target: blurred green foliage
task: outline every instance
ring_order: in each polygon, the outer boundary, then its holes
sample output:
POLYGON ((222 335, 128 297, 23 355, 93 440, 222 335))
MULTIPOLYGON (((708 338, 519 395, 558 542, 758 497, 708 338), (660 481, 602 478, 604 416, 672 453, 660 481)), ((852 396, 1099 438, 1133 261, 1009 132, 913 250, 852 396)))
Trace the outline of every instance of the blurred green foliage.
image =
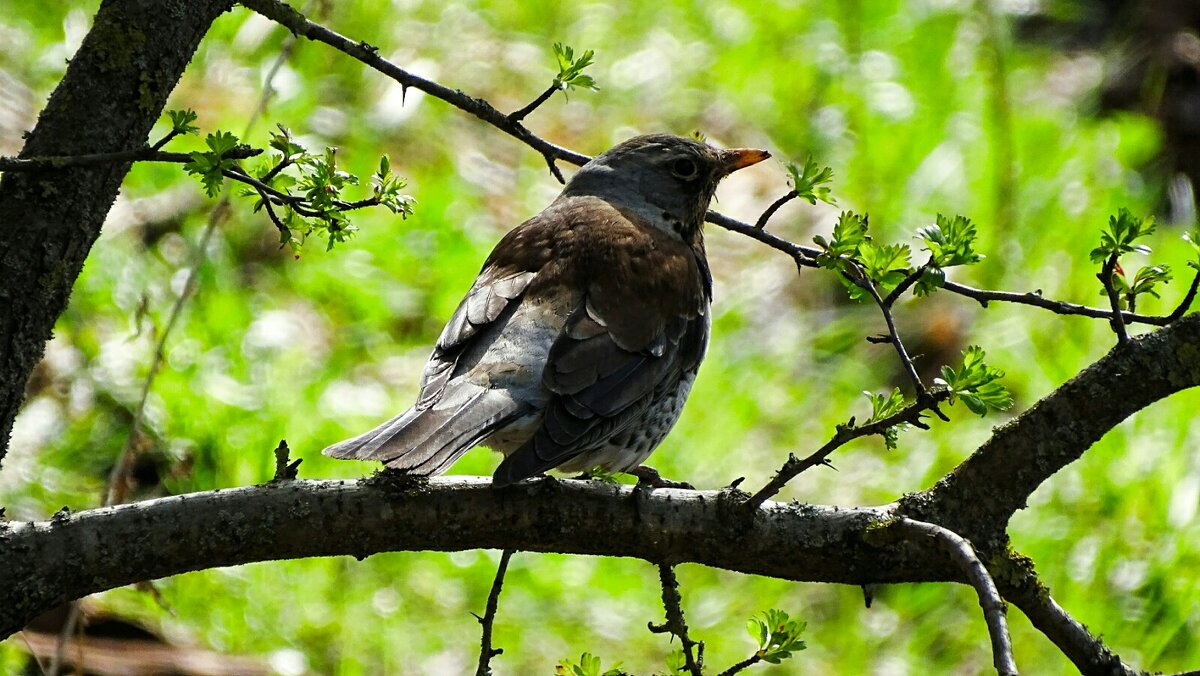
MULTIPOLYGON (((525 122, 549 140, 592 155, 637 132, 702 130, 716 145, 765 147, 782 157, 815 157, 834 170, 833 193, 841 207, 868 214, 879 241, 901 241, 945 212, 972 218, 984 262, 946 273, 957 281, 1104 305, 1088 248, 1116 209, 1155 213, 1162 179, 1143 171, 1160 149, 1154 122, 1134 114, 1094 115, 1101 56, 1015 44, 974 5, 927 0, 605 3, 395 1, 312 3, 323 23, 415 71, 514 111, 562 76, 551 47, 559 41, 595 52, 588 74, 601 91, 552 98, 525 122), (996 50, 1004 55, 1009 109, 997 111, 996 50)), ((286 437, 308 478, 357 477, 373 467, 324 459, 318 450, 408 407, 431 343, 501 234, 544 206, 559 190, 537 153, 439 102, 409 91, 322 45, 302 42, 278 73, 266 117, 242 141, 265 148, 274 122, 287 125, 307 147, 339 146, 339 167, 367 177, 385 152, 418 203, 407 221, 379 208, 357 213, 355 238, 329 252, 310 246, 297 260, 251 201, 240 199, 207 248, 197 284, 150 397, 134 497, 250 484, 271 478, 275 443, 286 437)), ((907 386, 890 347, 863 341, 881 327, 870 304, 849 304, 835 275, 807 270, 798 279, 792 261, 745 238, 710 227, 707 245, 716 280, 713 344, 683 418, 651 461, 667 475, 715 489, 744 474, 750 487, 767 480, 790 452, 815 448, 850 415, 870 415, 858 393, 907 386)), ((1196 393, 1183 393, 1133 417, 1036 492, 1012 523, 1013 545, 1033 558, 1058 601, 1138 669, 1193 669, 1200 658, 1200 464, 1196 393)), ((126 436, 157 335, 181 286, 212 202, 178 166, 135 165, 37 373, 0 477, 0 503, 14 519, 46 518, 61 506, 94 507, 126 436)), ((473 670, 483 608, 499 553, 469 551, 277 562, 187 574, 158 583, 171 614, 132 588, 102 594, 102 603, 215 649, 266 656, 285 674, 447 674, 473 670)), ((721 669, 758 649, 741 631, 746 618, 777 606, 806 623, 806 649, 781 666, 755 666, 757 673, 979 673, 991 665, 987 633, 972 590, 948 584, 881 588, 867 610, 858 589, 761 579, 685 565, 678 572, 692 637, 707 640, 706 663, 721 669)), ((560 657, 588 652, 634 673, 658 672, 674 645, 644 627, 663 618, 654 566, 636 560, 517 554, 510 569, 495 630, 496 673, 550 673, 560 657)), ((900 329, 930 375, 973 343, 983 346, 1022 410, 1108 350, 1115 341, 1106 323, 995 304, 989 309, 940 293, 897 307, 900 329)), ((833 504, 880 504, 925 487, 968 455, 997 422, 955 408, 952 423, 904 435, 896 451, 877 440, 858 441, 831 458, 840 472, 813 470, 795 480, 781 498, 833 504)), ((242 131, 287 31, 239 7, 215 23, 167 107, 197 110, 200 128, 242 131)), ((88 27, 97 0, 34 3, 0 0, 0 70, 27 129, 88 27)), ((749 221, 789 188, 786 168, 768 163, 737 173, 720 189, 717 209, 749 221)), ((1010 614, 1018 663, 1038 674, 1075 673, 1067 661, 1015 609, 1010 614)), ((772 219, 772 230, 797 242, 831 232, 837 209, 792 201, 772 219)), ((1182 271, 1194 254, 1160 213, 1158 230, 1143 238, 1160 262, 1182 271)), ((1139 312, 1169 312, 1183 291, 1171 285, 1139 301, 1139 312)), ((470 453, 452 471, 487 475, 497 459, 483 450, 470 453)), ((0 666, 18 663, 19 639, 0 644, 0 666)), ((204 150, 198 137, 173 140, 167 150, 204 150)), ((20 148, 16 132, 0 141, 5 154, 20 148)))

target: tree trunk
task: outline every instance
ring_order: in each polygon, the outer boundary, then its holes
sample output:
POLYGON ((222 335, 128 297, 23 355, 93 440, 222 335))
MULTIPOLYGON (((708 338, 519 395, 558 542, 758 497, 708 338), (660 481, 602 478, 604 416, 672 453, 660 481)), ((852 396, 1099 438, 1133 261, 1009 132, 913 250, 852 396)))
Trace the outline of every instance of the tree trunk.
MULTIPOLYGON (((106 0, 100 7, 90 31, 49 100, 19 157, 23 158, 110 152, 143 146, 169 95, 213 20, 232 5, 230 0, 196 0, 192 2, 165 3, 148 0, 106 0)), ((104 166, 28 172, 7 172, 0 180, 0 463, 4 457, 14 420, 24 398, 26 381, 40 357, 117 193, 130 164, 116 163, 104 166)))

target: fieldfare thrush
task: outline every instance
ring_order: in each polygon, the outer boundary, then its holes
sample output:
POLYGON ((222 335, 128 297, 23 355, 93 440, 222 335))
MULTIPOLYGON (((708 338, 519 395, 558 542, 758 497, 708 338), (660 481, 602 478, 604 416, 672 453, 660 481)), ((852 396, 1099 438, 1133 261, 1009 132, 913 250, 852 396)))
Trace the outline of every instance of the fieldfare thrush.
POLYGON ((339 458, 382 461, 389 467, 415 476, 440 474, 474 445, 485 445, 506 455, 494 474, 494 486, 505 486, 553 469, 569 472, 592 470, 640 473, 642 463, 672 428, 690 391, 709 339, 712 284, 701 227, 717 183, 731 172, 767 159, 769 153, 754 149, 718 149, 687 138, 658 134, 631 138, 586 163, 547 208, 504 236, 485 262, 475 282, 446 325, 423 372, 416 405, 372 430, 324 449, 324 454, 339 458))

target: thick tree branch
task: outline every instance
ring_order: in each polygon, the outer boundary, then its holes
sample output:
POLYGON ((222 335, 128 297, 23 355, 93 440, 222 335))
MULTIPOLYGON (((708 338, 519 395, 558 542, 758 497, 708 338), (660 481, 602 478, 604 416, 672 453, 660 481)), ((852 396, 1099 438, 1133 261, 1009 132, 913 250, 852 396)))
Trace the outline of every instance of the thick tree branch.
POLYGON ((961 464, 927 491, 907 496, 901 500, 903 512, 913 517, 942 525, 967 538, 978 547, 1001 544, 1010 517, 1045 480, 1078 458, 1108 431, 1133 414, 1176 392, 1200 385, 1200 314, 1192 314, 1165 328, 1132 340, 1127 346, 1119 346, 1013 420, 997 428, 994 435, 961 464))
POLYGON ((769 503, 750 515, 730 493, 660 489, 635 497, 631 487, 598 482, 541 480, 497 491, 486 478, 464 477, 398 481, 385 474, 362 481, 294 481, 184 495, 57 516, 47 523, 0 522, 0 638, 7 636, 49 607, 93 592, 194 570, 259 561, 333 555, 367 556, 376 552, 489 548, 635 557, 652 562, 687 562, 786 579, 855 584, 963 579, 934 547, 903 543, 882 548, 867 542, 863 535, 871 526, 895 517, 883 508, 838 508, 808 505, 769 503))

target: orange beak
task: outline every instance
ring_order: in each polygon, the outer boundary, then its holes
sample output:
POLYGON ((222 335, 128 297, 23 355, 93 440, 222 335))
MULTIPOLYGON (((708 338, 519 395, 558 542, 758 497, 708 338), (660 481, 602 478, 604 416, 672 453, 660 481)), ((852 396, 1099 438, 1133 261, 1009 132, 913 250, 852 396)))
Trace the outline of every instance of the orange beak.
POLYGON ((732 148, 718 151, 723 167, 725 176, 739 169, 747 167, 758 163, 769 158, 771 154, 765 150, 745 148, 732 148))

